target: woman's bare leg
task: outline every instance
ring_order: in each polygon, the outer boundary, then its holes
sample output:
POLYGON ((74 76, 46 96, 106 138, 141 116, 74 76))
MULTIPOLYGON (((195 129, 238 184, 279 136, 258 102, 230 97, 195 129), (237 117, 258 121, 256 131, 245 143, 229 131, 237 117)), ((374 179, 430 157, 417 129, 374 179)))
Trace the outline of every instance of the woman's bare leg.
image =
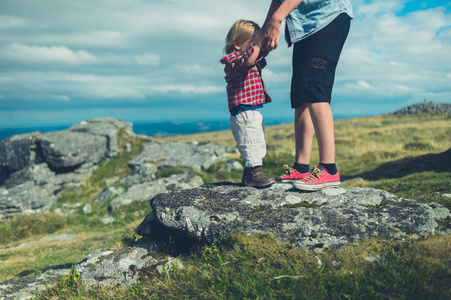
POLYGON ((309 103, 308 106, 310 115, 316 135, 318 143, 320 163, 331 164, 335 163, 335 151, 334 128, 333 117, 331 108, 329 103, 325 102, 321 102, 319 103, 309 103))
POLYGON ((300 164, 304 164, 308 165, 310 161, 313 139, 315 132, 314 128, 310 114, 309 108, 309 104, 305 103, 301 107, 295 108, 295 144, 296 150, 295 162, 300 164))

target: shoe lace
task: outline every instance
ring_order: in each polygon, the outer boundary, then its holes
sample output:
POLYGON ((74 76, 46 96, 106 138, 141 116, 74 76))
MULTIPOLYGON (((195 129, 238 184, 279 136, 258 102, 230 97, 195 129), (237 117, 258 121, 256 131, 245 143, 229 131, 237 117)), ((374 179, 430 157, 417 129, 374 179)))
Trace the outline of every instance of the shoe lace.
POLYGON ((317 179, 317 178, 319 179, 321 175, 321 170, 317 167, 315 166, 311 171, 309 176, 304 180, 310 182, 311 182, 317 179))
POLYGON ((285 165, 284 163, 283 168, 286 169, 286 174, 288 174, 288 175, 292 173, 293 173, 294 169, 288 165, 286 163, 285 165))

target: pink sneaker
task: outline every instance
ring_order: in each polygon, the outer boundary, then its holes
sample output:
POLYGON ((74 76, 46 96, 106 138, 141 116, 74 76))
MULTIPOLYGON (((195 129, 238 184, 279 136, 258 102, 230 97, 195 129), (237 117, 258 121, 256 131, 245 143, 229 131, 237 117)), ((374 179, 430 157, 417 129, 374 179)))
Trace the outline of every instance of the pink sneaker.
POLYGON ((297 181, 293 183, 294 187, 301 190, 310 191, 314 191, 323 189, 331 187, 336 187, 340 185, 340 177, 338 172, 334 175, 330 175, 327 171, 323 166, 319 165, 319 166, 314 168, 310 173, 310 176, 302 180, 297 181))
POLYGON ((298 180, 304 179, 308 177, 310 173, 300 173, 295 169, 286 165, 282 166, 287 170, 285 174, 275 179, 276 181, 281 182, 292 182, 298 180))

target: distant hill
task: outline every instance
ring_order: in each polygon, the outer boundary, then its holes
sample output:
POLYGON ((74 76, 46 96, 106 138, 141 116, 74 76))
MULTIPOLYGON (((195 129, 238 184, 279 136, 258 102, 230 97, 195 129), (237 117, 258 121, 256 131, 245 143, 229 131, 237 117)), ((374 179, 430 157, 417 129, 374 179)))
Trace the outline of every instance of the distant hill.
POLYGON ((396 115, 394 116, 403 115, 426 114, 450 114, 451 112, 451 103, 435 103, 431 101, 427 102, 428 101, 423 101, 425 102, 415 104, 405 107, 390 114, 388 115, 396 115))

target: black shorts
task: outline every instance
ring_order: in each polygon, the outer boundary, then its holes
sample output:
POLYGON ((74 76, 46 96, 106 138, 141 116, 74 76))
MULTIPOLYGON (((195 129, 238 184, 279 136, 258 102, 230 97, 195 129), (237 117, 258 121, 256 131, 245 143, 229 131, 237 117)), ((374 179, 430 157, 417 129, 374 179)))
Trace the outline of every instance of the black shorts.
POLYGON ((305 103, 326 102, 330 103, 333 84, 334 82, 336 66, 345 41, 349 31, 351 18, 344 12, 338 16, 329 24, 325 27, 312 35, 294 44, 292 66, 293 64, 293 73, 291 85, 291 104, 292 108, 298 107, 305 103))

